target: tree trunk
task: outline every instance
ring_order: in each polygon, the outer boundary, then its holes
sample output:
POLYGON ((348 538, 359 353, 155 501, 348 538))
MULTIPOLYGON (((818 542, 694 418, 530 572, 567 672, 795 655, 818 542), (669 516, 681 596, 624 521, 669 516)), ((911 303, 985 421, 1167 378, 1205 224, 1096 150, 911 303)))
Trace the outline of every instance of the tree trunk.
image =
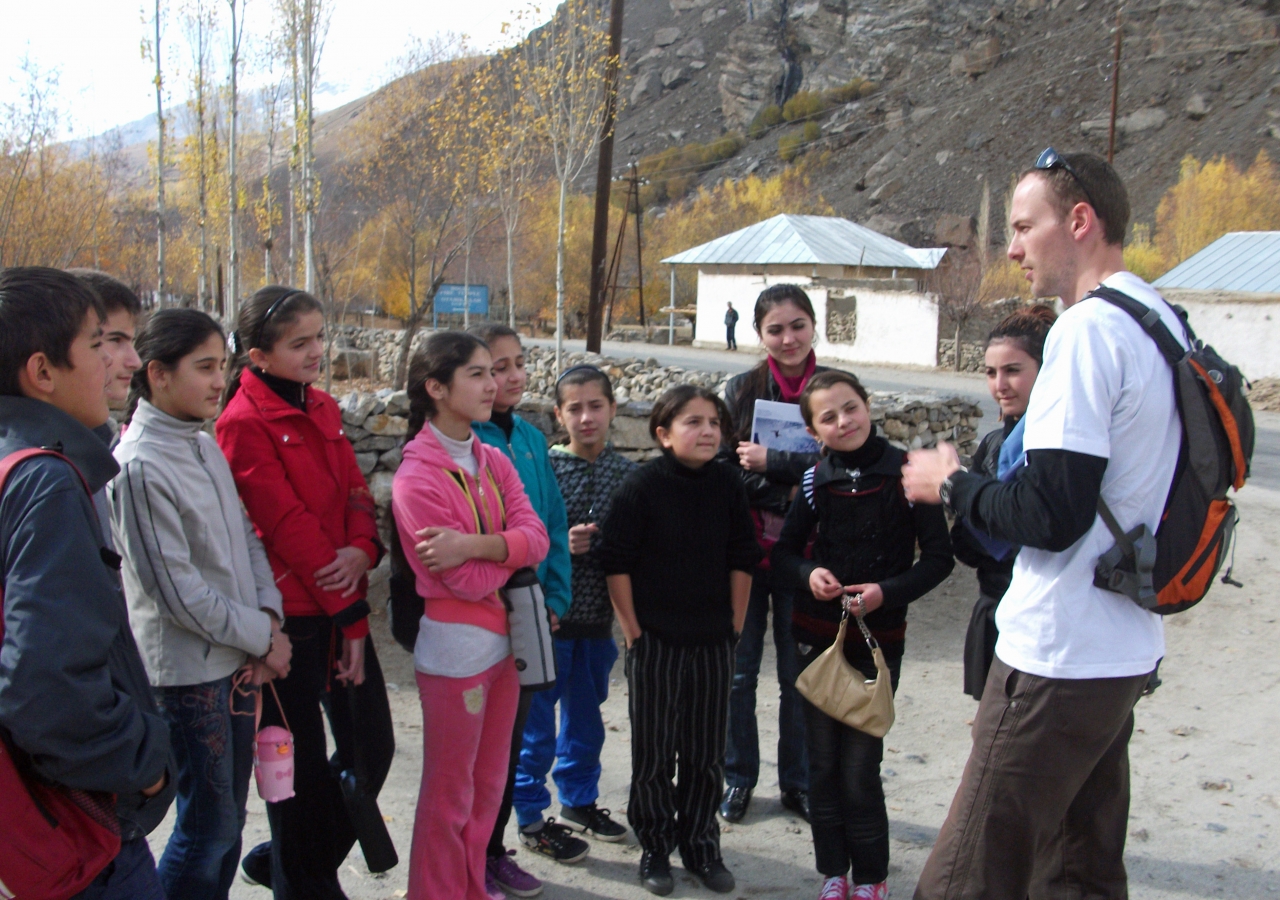
POLYGON ((160 0, 156 0, 155 9, 155 85, 157 105, 157 165, 156 178, 157 194, 156 217, 157 239, 157 278, 154 305, 160 308, 163 304, 165 281, 165 199, 164 195, 165 121, 163 106, 163 87, 161 57, 161 7, 160 0))
POLYGON ((954 370, 957 372, 961 371, 961 331, 962 323, 958 318, 956 322, 954 352, 954 370))
POLYGON ((566 224, 565 217, 567 179, 561 178, 559 185, 559 195, 556 272, 556 331, 555 354, 555 373, 558 378, 561 371, 563 347, 565 282, 564 281, 565 233, 566 224))
POLYGON ((513 245, 513 227, 509 225, 506 229, 506 259, 507 279, 508 325, 514 330, 516 326, 514 286, 513 245))
POLYGON ((238 67, 240 42, 237 0, 230 0, 231 22, 230 110, 228 152, 228 181, 229 185, 227 295, 229 303, 229 315, 234 320, 238 315, 239 297, 238 207, 237 164, 238 94, 238 67))

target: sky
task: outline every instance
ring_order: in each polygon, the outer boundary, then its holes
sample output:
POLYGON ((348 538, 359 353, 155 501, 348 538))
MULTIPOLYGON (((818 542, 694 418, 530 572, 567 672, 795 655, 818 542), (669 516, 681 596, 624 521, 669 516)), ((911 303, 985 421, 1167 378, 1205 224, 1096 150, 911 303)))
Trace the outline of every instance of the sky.
MULTIPOLYGON (((19 101, 27 81, 21 65, 26 58, 44 75, 57 75, 57 104, 63 112, 63 137, 85 137, 154 113, 153 63, 143 58, 142 43, 154 34, 152 0, 0 0, 0 107, 19 101)), ((386 81, 412 42, 448 33, 463 34, 479 49, 493 49, 511 40, 503 35, 503 23, 513 21, 517 10, 531 8, 522 0, 322 0, 333 14, 321 61, 317 108, 321 112, 361 96, 386 81)), ((245 44, 249 71, 242 69, 241 79, 251 85, 264 83, 264 75, 252 70, 270 29, 273 0, 247 0, 245 44)), ((162 35, 162 55, 169 69, 184 65, 189 57, 178 15, 186 0, 160 0, 166 25, 162 35)), ((186 100, 180 77, 167 77, 166 107, 186 100)), ((226 20, 227 0, 206 0, 226 20)), ((221 36, 214 48, 221 57, 227 40, 221 36)), ((220 59, 219 79, 226 77, 226 63, 220 59)), ((534 11, 534 17, 550 15, 534 11)))

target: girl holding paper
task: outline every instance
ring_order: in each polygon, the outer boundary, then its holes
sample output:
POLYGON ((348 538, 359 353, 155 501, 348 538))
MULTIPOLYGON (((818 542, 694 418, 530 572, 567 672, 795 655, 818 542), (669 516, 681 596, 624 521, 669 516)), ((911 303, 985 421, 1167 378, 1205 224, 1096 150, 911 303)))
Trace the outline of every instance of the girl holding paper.
POLYGON ((737 648, 730 703, 729 732, 725 762, 726 788, 719 812, 731 823, 743 820, 759 777, 760 760, 755 712, 755 694, 772 598, 778 679, 781 692, 779 722, 778 771, 782 805, 808 820, 808 785, 803 712, 794 686, 799 670, 791 631, 792 589, 771 584, 767 554, 778 537, 791 500, 804 472, 818 461, 817 453, 801 453, 769 448, 751 441, 756 400, 796 404, 809 379, 826 368, 817 365, 813 347, 816 319, 810 299, 798 285, 780 284, 766 288, 757 298, 752 322, 768 355, 757 366, 727 382, 725 399, 736 428, 731 445, 722 449, 721 458, 739 464, 765 560, 755 571, 744 629, 737 648))

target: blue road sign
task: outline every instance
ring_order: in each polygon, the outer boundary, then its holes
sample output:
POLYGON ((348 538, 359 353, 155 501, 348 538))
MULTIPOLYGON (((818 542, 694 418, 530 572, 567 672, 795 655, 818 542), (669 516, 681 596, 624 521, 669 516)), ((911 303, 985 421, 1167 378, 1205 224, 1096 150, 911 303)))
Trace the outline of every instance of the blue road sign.
POLYGON ((434 312, 438 314, 463 314, 465 305, 471 315, 487 316, 489 309, 489 288, 485 285, 473 284, 465 286, 461 284, 442 284, 435 295, 434 312))

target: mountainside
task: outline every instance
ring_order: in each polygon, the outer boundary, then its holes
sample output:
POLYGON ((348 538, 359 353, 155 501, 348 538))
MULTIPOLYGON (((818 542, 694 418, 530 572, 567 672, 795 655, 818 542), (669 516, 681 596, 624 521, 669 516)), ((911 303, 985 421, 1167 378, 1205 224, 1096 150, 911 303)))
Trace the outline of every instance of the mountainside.
MULTIPOLYGON (((869 96, 817 116, 822 136, 804 149, 826 154, 812 181, 839 213, 914 244, 967 244, 984 176, 992 183, 993 241, 1002 241, 1003 196, 1010 176, 1029 166, 1043 147, 1106 153, 1116 5, 1098 0, 649 0, 626 4, 623 96, 627 102, 618 123, 615 165, 692 141, 706 142, 729 130, 743 132, 768 105, 781 105, 798 91, 828 90, 861 78, 877 86, 869 96)), ((1246 165, 1262 147, 1280 162, 1280 0, 1141 0, 1124 10, 1116 165, 1129 183, 1136 221, 1151 221, 1161 193, 1177 179, 1179 162, 1188 152, 1203 160, 1223 153, 1246 165)), ((747 144, 736 156, 701 176, 704 183, 753 171, 766 174, 785 165, 778 153, 779 136, 801 132, 801 121, 776 126, 747 144)))

